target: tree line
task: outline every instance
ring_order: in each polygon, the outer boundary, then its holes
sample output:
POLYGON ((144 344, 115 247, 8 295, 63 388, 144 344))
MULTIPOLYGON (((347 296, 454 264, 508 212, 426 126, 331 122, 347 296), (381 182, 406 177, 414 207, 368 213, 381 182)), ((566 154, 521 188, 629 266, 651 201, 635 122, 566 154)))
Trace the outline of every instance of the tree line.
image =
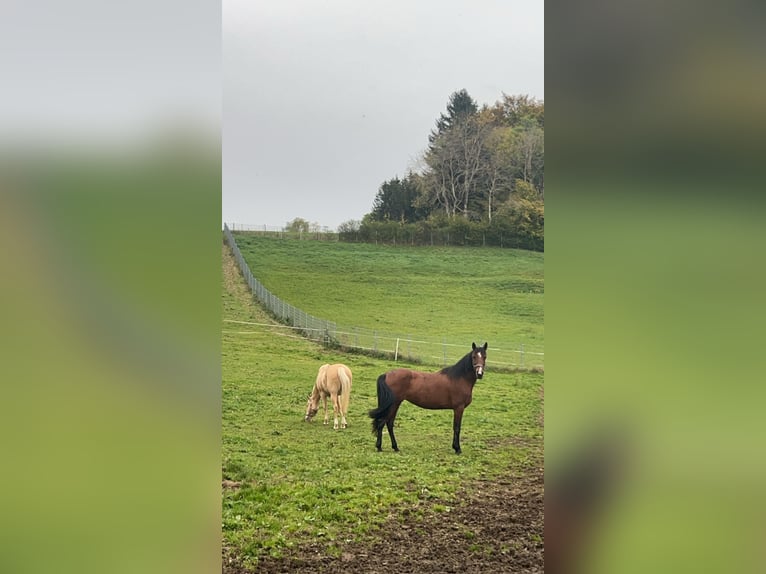
POLYGON ((496 104, 479 106, 465 89, 454 92, 449 98, 445 113, 441 113, 429 136, 429 145, 422 155, 419 169, 383 182, 376 195, 370 212, 360 222, 350 221, 339 226, 341 238, 366 240, 382 236, 387 240, 398 231, 391 223, 398 225, 399 236, 419 237, 422 244, 438 229, 441 236, 452 232, 453 242, 468 244, 491 244, 543 250, 544 242, 544 103, 526 95, 504 95, 496 104))
MULTIPOLYGON (((342 223, 338 229, 339 239, 350 241, 377 241, 389 243, 487 245, 515 247, 542 251, 544 247, 544 103, 526 95, 504 95, 492 105, 481 106, 463 89, 450 94, 445 112, 441 113, 428 137, 428 146, 422 154, 417 168, 382 183, 373 201, 372 210, 359 221, 353 220, 342 223)), ((297 217, 285 230, 308 232, 311 224, 297 217)))

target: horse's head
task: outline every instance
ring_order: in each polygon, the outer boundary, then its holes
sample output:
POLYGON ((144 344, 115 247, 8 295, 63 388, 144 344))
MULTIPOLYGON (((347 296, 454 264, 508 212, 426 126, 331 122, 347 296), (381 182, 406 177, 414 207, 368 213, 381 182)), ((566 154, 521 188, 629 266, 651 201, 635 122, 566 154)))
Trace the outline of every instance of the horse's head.
POLYGON ((309 422, 315 416, 318 411, 318 406, 319 401, 314 399, 314 395, 310 394, 307 400, 306 414, 305 415, 304 421, 309 422))
POLYGON ((481 379, 483 377, 486 358, 486 352, 488 344, 486 341, 483 347, 478 347, 472 342, 472 348, 471 359, 473 368, 477 379, 481 379))

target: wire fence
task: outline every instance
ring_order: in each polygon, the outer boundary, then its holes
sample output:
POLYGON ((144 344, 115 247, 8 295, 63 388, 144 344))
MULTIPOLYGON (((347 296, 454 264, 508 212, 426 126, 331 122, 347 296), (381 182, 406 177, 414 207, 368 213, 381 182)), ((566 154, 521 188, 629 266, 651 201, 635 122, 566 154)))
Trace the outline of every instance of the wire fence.
MULTIPOLYGON (((394 361, 403 360, 425 364, 445 366, 454 363, 467 352, 467 342, 458 343, 444 338, 439 341, 427 340, 412 334, 397 334, 356 326, 347 326, 313 316, 284 301, 272 293, 254 276, 241 253, 231 230, 224 223, 224 237, 232 252, 252 295, 283 325, 279 327, 328 346, 349 349, 392 358, 394 361)), ((491 363, 501 368, 539 370, 544 370, 544 352, 542 348, 521 343, 506 343, 489 346, 491 363)), ((249 327, 275 326, 270 324, 263 324, 240 321, 227 321, 242 326, 230 331, 246 335, 249 327)))
POLYGON ((391 245, 428 246, 486 246, 513 247, 542 251, 542 243, 536 246, 520 238, 509 230, 482 228, 460 221, 454 222, 451 226, 434 227, 425 223, 403 225, 396 221, 378 222, 352 228, 340 228, 336 230, 314 223, 304 230, 292 230, 277 226, 233 223, 228 226, 231 231, 284 239, 312 240, 333 242, 368 243, 391 245))
POLYGON ((339 241, 340 237, 338 232, 326 226, 321 226, 317 224, 311 224, 307 230, 289 230, 278 226, 233 223, 223 225, 233 232, 245 232, 267 237, 289 238, 311 240, 339 241))

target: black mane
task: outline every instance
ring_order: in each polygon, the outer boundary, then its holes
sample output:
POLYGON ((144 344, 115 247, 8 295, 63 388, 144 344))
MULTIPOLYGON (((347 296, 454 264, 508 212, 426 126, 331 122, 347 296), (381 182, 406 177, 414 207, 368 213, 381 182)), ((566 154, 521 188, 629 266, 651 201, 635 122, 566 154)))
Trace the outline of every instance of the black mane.
POLYGON ((458 379, 468 375, 468 379, 475 379, 475 373, 472 360, 472 352, 469 352, 452 366, 444 368, 438 372, 446 375, 452 379, 458 379))

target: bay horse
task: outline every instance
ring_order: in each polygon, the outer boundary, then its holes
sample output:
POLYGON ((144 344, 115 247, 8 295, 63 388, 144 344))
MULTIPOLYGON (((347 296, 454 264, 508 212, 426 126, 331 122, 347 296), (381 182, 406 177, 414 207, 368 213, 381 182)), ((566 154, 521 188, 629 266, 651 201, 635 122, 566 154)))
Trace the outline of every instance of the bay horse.
POLYGON ((320 397, 323 401, 324 413, 324 425, 328 424, 327 398, 331 396, 334 413, 334 430, 339 429, 339 414, 341 418, 340 428, 347 428, 347 422, 346 417, 352 384, 352 374, 350 368, 343 364, 324 364, 319 369, 313 389, 308 398, 306 412, 304 420, 308 422, 315 416, 318 410, 320 397))
POLYGON ((474 384, 483 377, 486 358, 487 342, 481 348, 472 343, 472 350, 459 360, 456 364, 434 373, 426 373, 402 368, 392 370, 379 376, 377 383, 378 407, 369 411, 369 415, 372 419, 372 432, 377 435, 376 447, 378 451, 382 451, 382 429, 386 425, 390 437, 393 451, 399 451, 394 432, 394 421, 401 403, 406 400, 424 409, 452 409, 454 414, 453 421, 453 440, 452 447, 457 454, 461 454, 460 439, 461 423, 464 409, 471 404, 474 384))

